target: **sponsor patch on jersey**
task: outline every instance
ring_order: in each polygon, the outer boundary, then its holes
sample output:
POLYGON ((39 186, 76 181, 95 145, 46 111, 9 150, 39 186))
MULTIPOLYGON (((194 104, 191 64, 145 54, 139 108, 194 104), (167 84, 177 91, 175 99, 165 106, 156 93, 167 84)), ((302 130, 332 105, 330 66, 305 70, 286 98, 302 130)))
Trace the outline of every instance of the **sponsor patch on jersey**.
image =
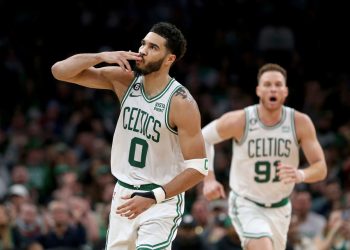
POLYGON ((161 112, 163 112, 165 108, 165 104, 157 102, 156 101, 154 108, 154 110, 161 112))
POLYGON ((289 132, 290 131, 290 127, 288 126, 283 126, 282 128, 282 132, 289 132))

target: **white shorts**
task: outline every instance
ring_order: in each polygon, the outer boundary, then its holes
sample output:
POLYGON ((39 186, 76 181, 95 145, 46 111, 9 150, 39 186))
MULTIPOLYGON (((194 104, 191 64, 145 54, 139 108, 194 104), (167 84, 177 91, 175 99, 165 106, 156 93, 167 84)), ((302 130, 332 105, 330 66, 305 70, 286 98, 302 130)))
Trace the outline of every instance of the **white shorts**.
POLYGON ((131 220, 125 217, 120 216, 115 212, 118 206, 125 202, 121 197, 135 192, 142 192, 142 190, 135 190, 124 187, 117 183, 115 186, 113 197, 111 205, 111 210, 109 218, 109 226, 107 235, 106 250, 128 250, 171 249, 171 244, 176 236, 178 227, 181 221, 184 210, 184 193, 176 196, 159 204, 154 205, 139 215, 134 219, 131 220))
POLYGON ((250 239, 255 239, 265 237, 270 237, 276 250, 286 249, 287 235, 291 218, 291 204, 289 201, 286 205, 276 208, 268 208, 262 207, 238 195, 231 191, 229 198, 229 215, 242 243, 242 249, 250 239))

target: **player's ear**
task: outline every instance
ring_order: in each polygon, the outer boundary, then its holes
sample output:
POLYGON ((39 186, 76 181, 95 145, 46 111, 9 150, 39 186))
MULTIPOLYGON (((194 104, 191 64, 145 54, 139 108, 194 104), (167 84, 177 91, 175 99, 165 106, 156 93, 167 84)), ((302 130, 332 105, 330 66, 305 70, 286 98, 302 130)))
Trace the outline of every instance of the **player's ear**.
POLYGON ((286 85, 285 96, 286 97, 288 97, 289 93, 289 89, 286 85))
POLYGON ((167 62, 171 64, 174 62, 175 62, 176 58, 176 55, 174 54, 168 54, 167 58, 167 62))
POLYGON ((256 94, 259 98, 260 96, 260 92, 259 83, 256 87, 256 94))

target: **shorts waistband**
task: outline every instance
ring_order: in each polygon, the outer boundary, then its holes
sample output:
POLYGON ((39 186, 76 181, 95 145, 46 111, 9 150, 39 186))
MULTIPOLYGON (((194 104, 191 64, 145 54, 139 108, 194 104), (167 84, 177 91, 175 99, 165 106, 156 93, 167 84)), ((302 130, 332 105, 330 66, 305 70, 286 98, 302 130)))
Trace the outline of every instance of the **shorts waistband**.
MULTIPOLYGON (((260 203, 246 197, 242 196, 241 197, 252 202, 261 207, 268 208, 277 208, 287 205, 289 201, 289 197, 286 197, 279 201, 275 203, 260 203)), ((237 192, 231 191, 234 193, 238 196, 241 196, 236 193, 237 192)))
POLYGON ((152 184, 133 185, 120 181, 121 180, 117 180, 117 183, 122 186, 129 189, 135 190, 150 191, 158 187, 160 187, 161 186, 156 184, 150 183, 152 184))
POLYGON ((246 199, 252 202, 261 207, 268 208, 277 208, 287 205, 289 201, 289 198, 288 197, 284 198, 278 202, 274 203, 260 203, 244 197, 246 199))

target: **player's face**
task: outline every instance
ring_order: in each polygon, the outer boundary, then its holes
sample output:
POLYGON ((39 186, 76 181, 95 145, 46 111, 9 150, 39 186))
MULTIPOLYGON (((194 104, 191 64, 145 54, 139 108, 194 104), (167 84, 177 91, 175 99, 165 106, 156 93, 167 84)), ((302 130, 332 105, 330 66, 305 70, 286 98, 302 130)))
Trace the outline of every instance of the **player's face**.
POLYGON ((286 81, 284 77, 280 72, 276 71, 266 71, 260 78, 256 91, 261 103, 266 109, 270 110, 274 110, 280 108, 284 104, 285 100, 288 95, 288 89, 286 85, 286 81))
POLYGON ((165 46, 166 40, 162 37, 155 33, 149 32, 146 36, 141 42, 141 47, 140 45, 139 51, 142 56, 142 60, 136 62, 135 71, 144 75, 146 75, 160 70, 164 64, 170 66, 172 62, 169 64, 172 55, 169 52, 165 46))

